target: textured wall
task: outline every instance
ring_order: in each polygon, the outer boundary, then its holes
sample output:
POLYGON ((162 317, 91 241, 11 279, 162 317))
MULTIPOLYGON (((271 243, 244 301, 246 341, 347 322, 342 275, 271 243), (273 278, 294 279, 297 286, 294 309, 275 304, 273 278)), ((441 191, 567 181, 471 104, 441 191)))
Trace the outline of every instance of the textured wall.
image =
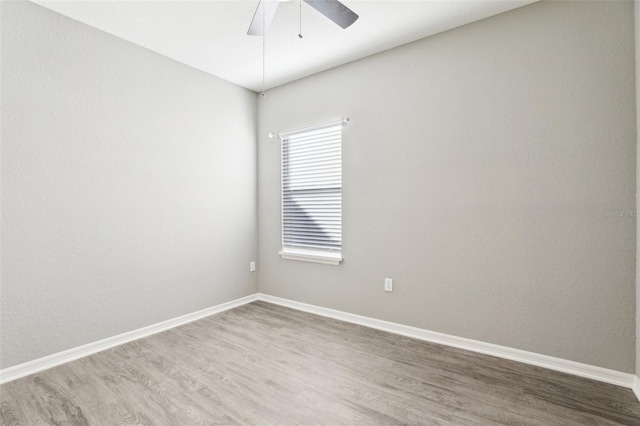
POLYGON ((541 2, 453 30, 271 90, 259 104, 259 231, 260 289, 264 293, 446 333, 527 350, 627 372, 634 371, 634 332, 635 217, 616 215, 635 206, 635 123, 633 11, 631 2, 541 2), (344 114, 353 120, 344 133, 343 164, 344 263, 338 267, 279 259, 280 245, 279 143, 265 134, 338 118, 344 114), (394 293, 383 292, 383 277, 394 278, 394 293))
POLYGON ((255 94, 30 3, 2 2, 2 135, 2 224, 1 364, 2 368, 188 313, 257 292, 257 274, 248 273, 249 261, 256 259, 256 98, 255 94))
MULTIPOLYGON (((637 154, 640 149, 640 120, 640 108, 637 106, 640 105, 640 3, 636 0, 634 4, 635 30, 636 40, 636 124, 637 128, 636 149, 636 215, 640 212, 640 155, 637 154)), ((640 285, 640 228, 638 225, 638 217, 636 216, 636 374, 640 379, 640 285)))

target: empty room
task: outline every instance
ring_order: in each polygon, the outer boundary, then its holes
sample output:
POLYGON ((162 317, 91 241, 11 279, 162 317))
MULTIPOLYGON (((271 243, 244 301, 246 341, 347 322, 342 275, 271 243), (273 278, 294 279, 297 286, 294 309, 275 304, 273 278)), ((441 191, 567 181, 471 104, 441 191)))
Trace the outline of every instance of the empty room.
POLYGON ((306 0, 98 1, 0 0, 0 426, 72 425, 640 425, 640 286, 637 242, 640 51, 640 4, 633 1, 433 0, 306 0))

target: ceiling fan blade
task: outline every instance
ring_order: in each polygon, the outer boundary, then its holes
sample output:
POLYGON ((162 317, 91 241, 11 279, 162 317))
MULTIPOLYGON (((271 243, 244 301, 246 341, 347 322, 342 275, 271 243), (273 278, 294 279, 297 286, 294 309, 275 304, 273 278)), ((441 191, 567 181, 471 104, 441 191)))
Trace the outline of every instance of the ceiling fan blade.
POLYGON ((337 0, 303 0, 308 4, 341 27, 345 29, 355 22, 359 17, 358 15, 337 0))
POLYGON ((249 35, 261 36, 265 34, 269 27, 278 9, 280 2, 276 0, 260 0, 257 8, 247 33, 249 35))

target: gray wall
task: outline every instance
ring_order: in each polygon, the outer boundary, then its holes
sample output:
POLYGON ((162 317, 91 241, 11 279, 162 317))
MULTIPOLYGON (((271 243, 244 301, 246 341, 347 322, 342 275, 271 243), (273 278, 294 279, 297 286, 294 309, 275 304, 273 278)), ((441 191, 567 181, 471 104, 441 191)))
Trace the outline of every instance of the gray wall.
POLYGON ((1 368, 7 367, 257 292, 257 274, 249 273, 249 261, 256 259, 256 94, 250 92, 30 3, 2 2, 2 136, 2 229, 1 368))
POLYGON ((259 274, 261 292, 317 305, 628 372, 635 371, 635 217, 617 214, 635 206, 634 20, 631 2, 542 2, 518 9, 270 90, 259 104, 259 274), (344 263, 338 267, 280 259, 279 142, 266 137, 267 133, 335 119, 348 114, 353 122, 344 132, 343 159, 344 263), (394 278, 394 293, 383 292, 383 278, 394 278))
MULTIPOLYGON (((637 128, 636 149, 636 215, 640 210, 640 155, 637 154, 640 149, 640 126, 637 125, 640 123, 640 108, 637 106, 640 105, 640 3, 636 0, 634 4, 635 30, 636 40, 636 124, 637 128)), ((640 227, 638 227, 638 221, 636 216, 636 375, 640 378, 640 284, 640 227)))

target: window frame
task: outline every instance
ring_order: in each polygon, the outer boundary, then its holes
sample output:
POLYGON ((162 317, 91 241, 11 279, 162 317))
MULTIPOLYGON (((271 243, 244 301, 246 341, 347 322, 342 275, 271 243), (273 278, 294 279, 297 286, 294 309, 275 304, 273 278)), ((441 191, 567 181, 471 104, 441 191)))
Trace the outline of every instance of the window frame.
POLYGON ((342 146, 344 138, 344 133, 342 128, 349 122, 349 117, 343 119, 295 129, 278 134, 280 142, 280 205, 281 209, 280 213, 281 225, 280 233, 281 241, 281 249, 278 253, 282 259, 318 263, 332 265, 338 265, 343 261, 342 232, 343 228, 342 215, 343 202, 342 197, 343 190, 342 175, 343 170, 342 151, 342 146), (287 247, 285 244, 285 205, 284 182, 284 160, 283 156, 284 144, 287 138, 304 133, 337 127, 340 126, 340 250, 338 251, 315 249, 311 248, 307 249, 299 247, 287 247))

